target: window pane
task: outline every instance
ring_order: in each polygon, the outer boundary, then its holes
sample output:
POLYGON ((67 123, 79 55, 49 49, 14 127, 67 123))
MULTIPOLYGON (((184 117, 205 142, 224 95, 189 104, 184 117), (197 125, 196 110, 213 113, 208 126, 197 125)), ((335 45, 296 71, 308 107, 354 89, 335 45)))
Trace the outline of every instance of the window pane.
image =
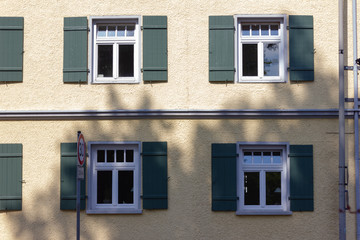
POLYGON ((250 36, 250 25, 243 25, 241 26, 242 30, 242 36, 250 36))
POLYGON ((135 26, 127 26, 127 36, 134 36, 135 26))
POLYGON ((108 26, 108 37, 114 37, 115 35, 115 26, 108 26))
POLYGON ((254 154, 253 159, 255 164, 261 164, 262 162, 261 152, 254 152, 254 154))
POLYGON ((261 25, 261 35, 264 36, 268 36, 269 34, 269 26, 267 25, 261 25))
POLYGON ((258 69, 257 50, 257 44, 243 44, 243 57, 242 61, 243 65, 243 76, 257 76, 258 74, 258 69))
POLYGON ((259 172, 244 172, 244 204, 247 205, 259 205, 260 200, 259 181, 259 172))
POLYGON ((264 76, 279 76, 279 44, 277 43, 264 43, 264 76))
POLYGON ((118 203, 121 204, 129 204, 134 203, 133 190, 133 171, 119 171, 118 174, 118 203))
POLYGON ((125 35, 125 26, 118 26, 117 31, 117 36, 120 37, 124 37, 125 35))
POLYGON ((124 150, 117 150, 116 153, 116 162, 124 162, 124 150))
POLYGON ((134 156, 134 151, 132 150, 126 150, 126 162, 131 162, 135 161, 133 160, 134 156))
POLYGON ((272 25, 270 26, 271 30, 271 34, 272 36, 276 36, 279 35, 279 26, 277 25, 272 25))
POLYGON ((105 151, 103 150, 97 150, 97 162, 105 162, 105 151))
POLYGON ((132 45, 119 45, 119 77, 130 77, 134 76, 134 46, 132 45))
POLYGON ((252 25, 252 34, 250 35, 255 36, 259 36, 259 25, 252 25))
POLYGON ((266 172, 266 205, 281 205, 281 173, 279 172, 266 172))
POLYGON ((106 26, 99 26, 97 36, 100 37, 106 37, 106 26))
POLYGON ((251 164, 252 162, 252 152, 244 152, 244 163, 247 164, 251 164))
POLYGON ((107 162, 114 162, 114 150, 107 150, 107 162))
POLYGON ((97 203, 100 204, 107 204, 112 203, 112 171, 97 171, 97 203))
POLYGON ((113 53, 113 46, 111 45, 98 45, 98 77, 112 77, 113 73, 112 65, 113 53))
POLYGON ((272 163, 271 162, 271 152, 263 152, 263 163, 268 164, 272 163))
POLYGON ((282 162, 281 157, 281 153, 279 152, 273 152, 273 163, 281 163, 282 162))

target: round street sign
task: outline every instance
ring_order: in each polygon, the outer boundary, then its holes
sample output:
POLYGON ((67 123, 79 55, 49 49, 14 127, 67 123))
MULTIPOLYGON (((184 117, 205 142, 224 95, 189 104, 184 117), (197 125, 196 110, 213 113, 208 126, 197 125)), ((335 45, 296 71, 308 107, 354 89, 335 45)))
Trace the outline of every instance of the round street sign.
POLYGON ((85 162, 86 152, 86 145, 85 140, 83 134, 80 134, 78 138, 77 147, 77 153, 78 165, 83 166, 84 162, 85 162))

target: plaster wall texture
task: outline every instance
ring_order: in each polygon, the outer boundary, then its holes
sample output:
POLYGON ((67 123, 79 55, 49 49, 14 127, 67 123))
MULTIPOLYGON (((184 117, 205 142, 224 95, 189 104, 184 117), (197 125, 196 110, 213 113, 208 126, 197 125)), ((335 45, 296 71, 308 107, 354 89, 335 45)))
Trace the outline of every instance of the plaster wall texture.
POLYGON ((165 210, 145 210, 139 215, 92 215, 81 212, 81 239, 297 239, 338 239, 337 148, 337 135, 333 133, 337 126, 337 122, 330 120, 308 120, 160 120, 108 121, 74 121, 0 122, 0 143, 23 143, 23 211, 0 213, 0 239, 75 239, 76 223, 76 211, 60 211, 60 142, 76 142, 76 132, 81 129, 87 141, 168 141, 168 178, 169 208, 165 210), (314 212, 295 212, 290 216, 236 216, 234 212, 211 212, 211 143, 234 143, 238 141, 288 142, 292 144, 312 144, 314 148, 314 212))
POLYGON ((168 1, 94 1, 88 0, 72 1, 4 0, 0 2, 0 16, 24 16, 24 74, 23 83, 9 84, 0 84, 0 109, 13 110, 51 110, 118 109, 139 109, 144 108, 165 109, 261 109, 336 108, 338 97, 337 84, 338 58, 338 47, 337 4, 329 4, 328 0, 309 1, 282 0, 256 1, 180 1, 176 0, 168 1), (210 15, 234 15, 237 14, 265 14, 314 15, 315 71, 315 81, 294 83, 249 83, 219 84, 209 83, 208 78, 209 36, 208 23, 210 15), (142 80, 139 84, 86 84, 80 85, 66 84, 62 83, 63 55, 63 25, 64 17, 84 16, 88 17, 104 15, 166 15, 168 19, 168 83, 143 84, 142 80))
MULTIPOLYGON (((65 0, 1 0, 0 5, 0 16, 24 16, 24 77, 22 83, 0 84, 0 110, 94 110, 117 109, 314 109, 338 108, 338 11, 336 2, 325 0, 310 1, 280 0, 254 1, 181 0, 157 1, 140 0, 104 1, 82 0, 75 1, 65 0), (208 82, 208 23, 210 15, 231 15, 236 14, 265 14, 314 15, 315 73, 315 82, 292 83, 214 84, 208 82), (140 84, 64 84, 62 80, 63 58, 63 17, 105 15, 166 15, 168 19, 168 83, 140 84)), ((60 187, 60 142, 76 142, 76 132, 81 129, 87 141, 168 141, 169 210, 146 210, 140 215, 90 215, 81 212, 82 239, 271 239, 338 239, 338 148, 337 121, 322 119, 297 120, 163 120, 71 121, 0 121, 0 143, 23 143, 23 211, 0 213, 0 239, 75 239, 76 220, 75 211, 59 211, 60 187), (314 144, 314 212, 295 212, 290 216, 237 216, 232 212, 211 212, 211 143, 233 143, 238 141, 287 142, 291 144, 314 144)), ((349 239, 354 239, 354 216, 348 213, 349 239)), ((351 190, 355 186, 350 176, 351 190)), ((351 35, 346 42, 351 45, 351 35)), ((351 95, 351 83, 347 89, 351 95)), ((353 141, 350 134, 347 141, 353 141)), ((352 152, 349 146, 348 155, 352 152)))

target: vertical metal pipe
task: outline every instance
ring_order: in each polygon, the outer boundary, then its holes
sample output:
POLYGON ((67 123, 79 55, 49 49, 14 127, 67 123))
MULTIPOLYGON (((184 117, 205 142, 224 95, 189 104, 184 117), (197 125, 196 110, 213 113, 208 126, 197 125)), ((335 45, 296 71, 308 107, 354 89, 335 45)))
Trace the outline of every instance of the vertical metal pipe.
POLYGON ((344 85, 344 40, 343 42, 344 35, 343 24, 344 26, 343 11, 344 11, 343 6, 344 5, 343 0, 339 0, 339 62, 339 240, 346 240, 346 225, 345 202, 345 108, 344 85))
MULTIPOLYGON (((359 117, 358 112, 355 112, 354 117, 354 144, 355 172, 356 206, 356 240, 360 240, 360 216, 359 212, 360 206, 359 171, 359 117)), ((356 61, 357 57, 357 1, 353 0, 352 3, 353 30, 353 63, 354 69, 353 67, 354 89, 354 109, 357 110, 359 106, 358 97, 358 73, 356 61)))

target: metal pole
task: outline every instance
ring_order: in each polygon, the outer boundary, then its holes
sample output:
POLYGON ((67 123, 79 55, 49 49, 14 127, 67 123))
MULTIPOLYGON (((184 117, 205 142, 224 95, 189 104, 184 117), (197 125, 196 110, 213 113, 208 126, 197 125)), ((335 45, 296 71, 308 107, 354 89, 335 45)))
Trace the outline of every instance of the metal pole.
MULTIPOLYGON (((356 240, 360 240, 360 216, 359 212, 360 206, 360 201, 359 178, 359 121, 359 117, 358 113, 354 115, 354 144, 355 172, 356 206, 356 240)), ((358 98, 358 72, 356 60, 357 58, 357 5, 356 0, 353 0, 352 2, 353 32, 353 61, 354 91, 354 110, 358 110, 359 105, 358 98)))
MULTIPOLYGON (((80 240, 80 192, 81 188, 80 181, 81 181, 78 175, 79 171, 78 170, 79 166, 78 165, 78 161, 76 161, 77 165, 77 175, 76 173, 77 179, 77 189, 76 204, 77 218, 76 239, 79 240, 80 240)), ((78 141, 79 137, 81 133, 82 132, 78 131, 77 136, 77 143, 78 141)), ((77 152, 78 150, 78 145, 77 147, 77 152)))
POLYGON ((344 45, 343 38, 344 34, 343 27, 344 22, 343 17, 343 0, 339 0, 339 240, 346 240, 346 225, 345 202, 345 108, 344 85, 344 45))

